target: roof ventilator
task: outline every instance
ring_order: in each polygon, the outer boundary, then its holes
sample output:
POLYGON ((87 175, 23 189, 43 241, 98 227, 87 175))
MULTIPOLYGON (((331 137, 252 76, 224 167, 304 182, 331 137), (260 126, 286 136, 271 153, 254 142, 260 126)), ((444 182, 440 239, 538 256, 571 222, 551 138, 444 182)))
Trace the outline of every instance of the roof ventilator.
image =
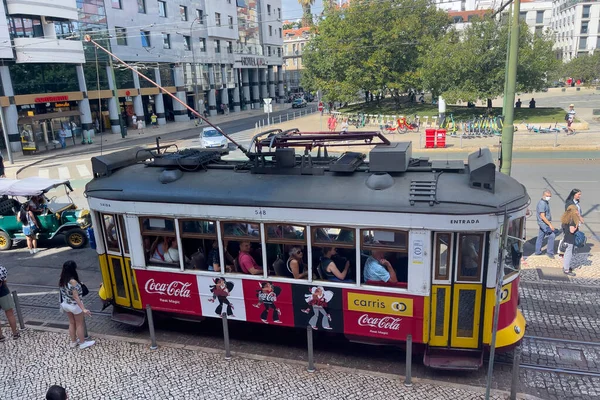
POLYGON ((494 194, 495 188, 495 181, 496 167, 491 152, 488 148, 480 148, 479 151, 473 153, 468 156, 469 176, 469 183, 470 187, 488 191, 494 194))
POLYGON ((410 204, 413 205, 417 202, 429 202, 430 207, 434 205, 436 201, 436 192, 437 184, 436 180, 412 180, 410 188, 410 204))

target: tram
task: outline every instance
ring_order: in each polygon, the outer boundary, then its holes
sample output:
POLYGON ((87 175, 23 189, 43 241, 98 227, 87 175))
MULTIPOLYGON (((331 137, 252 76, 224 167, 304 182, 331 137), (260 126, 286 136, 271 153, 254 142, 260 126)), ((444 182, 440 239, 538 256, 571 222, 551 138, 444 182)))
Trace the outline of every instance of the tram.
POLYGON ((178 149, 160 146, 150 149, 136 148, 92 158, 93 180, 86 185, 103 282, 101 297, 113 305, 113 318, 126 323, 143 324, 147 304, 155 311, 186 319, 220 318, 225 313, 230 319, 256 323, 337 332, 354 341, 403 345, 408 335, 423 348, 424 364, 433 368, 478 369, 491 344, 497 280, 503 279, 496 339, 496 350, 507 350, 518 344, 525 334, 525 320, 518 308, 520 264, 525 217, 530 200, 525 188, 514 179, 496 171, 491 152, 486 148, 469 155, 468 160, 438 161, 412 157, 412 143, 391 143, 378 132, 359 132, 343 135, 274 130, 257 135, 242 160, 232 160, 228 149, 178 149), (368 155, 353 150, 337 155, 331 152, 332 146, 371 145, 368 155), (503 229, 507 229, 508 251, 500 251, 503 229))

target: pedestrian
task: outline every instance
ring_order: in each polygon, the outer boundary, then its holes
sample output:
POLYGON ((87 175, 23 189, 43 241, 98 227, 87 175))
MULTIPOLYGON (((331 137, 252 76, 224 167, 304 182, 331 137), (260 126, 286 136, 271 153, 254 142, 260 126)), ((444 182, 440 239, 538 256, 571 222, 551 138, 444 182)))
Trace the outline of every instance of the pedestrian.
POLYGON ((349 129, 349 127, 348 118, 344 118, 342 123, 341 126, 341 134, 347 134, 349 129))
POLYGON ((144 123, 143 119, 139 118, 141 119, 137 119, 137 123, 136 121, 137 126, 137 130, 142 132, 137 132, 140 134, 144 134, 144 123))
POLYGON ((69 320, 69 327, 70 347, 75 348, 79 342, 79 348, 84 349, 95 344, 93 340, 85 340, 85 334, 84 319, 86 315, 91 317, 91 312, 86 309, 82 301, 83 293, 83 287, 78 276, 76 263, 71 260, 64 262, 59 281, 59 286, 61 302, 60 308, 67 313, 69 320))
POLYGON ((515 104, 515 108, 521 108, 522 103, 519 97, 517 101, 515 104))
POLYGON ((529 108, 532 109, 536 108, 536 102, 534 98, 533 97, 529 103, 529 108))
POLYGON ((26 236, 27 244, 30 254, 34 254, 38 252, 37 245, 37 237, 38 233, 41 229, 40 225, 38 221, 33 212, 32 207, 30 202, 26 202, 21 208, 18 218, 22 224, 23 234, 26 236))
POLYGON ((551 191, 547 190, 543 192, 543 196, 538 203, 536 209, 536 217, 539 228, 538 234, 535 246, 535 255, 542 255, 542 249, 543 241, 547 236, 547 254, 549 258, 554 259, 554 244, 556 233, 551 222, 552 218, 549 203, 552 196, 551 191))
MULTIPOLYGON (((565 202, 565 211, 572 205, 576 206, 580 223, 580 225, 584 223, 584 218, 583 220, 580 204, 581 190, 577 189, 573 189, 568 196, 565 202)), ((564 237, 559 243, 559 256, 562 257, 564 256, 564 252, 562 251, 563 247, 564 237)))
MULTIPOLYGON (((13 339, 18 339, 20 335, 17 329, 16 319, 14 313, 15 305, 11 294, 6 282, 8 273, 5 267, 0 264, 0 309, 4 311, 10 327, 12 331, 12 335, 13 339)), ((0 342, 4 342, 6 338, 3 334, 0 328, 0 342)))
POLYGON ((1 153, 0 154, 0 178, 5 178, 5 170, 3 157, 1 153))
POLYGON ((153 128, 157 129, 158 127, 157 118, 158 120, 158 118, 154 112, 153 112, 151 116, 151 123, 153 127, 153 128))
POLYGON ((329 131, 332 132, 334 132, 336 128, 337 122, 335 115, 332 114, 328 119, 327 123, 329 131))
POLYGON ((569 205, 561 218, 561 222, 564 233, 564 237, 561 251, 564 250, 563 269, 564 274, 571 276, 577 275, 573 272, 573 268, 570 266, 572 258, 575 239, 575 234, 578 230, 580 220, 577 208, 575 205, 569 205))
POLYGON ((576 112, 574 109, 574 104, 569 104, 569 109, 565 117, 565 119, 567 123, 567 133, 569 134, 573 134, 574 132, 574 128, 573 130, 572 125, 573 123, 575 118, 576 112))
POLYGON ((67 135, 64 129, 60 128, 58 132, 59 144, 60 142, 61 148, 66 148, 66 137, 67 135))
POLYGON ((59 385, 52 385, 47 391, 45 399, 48 400, 67 400, 68 398, 65 388, 59 385))
POLYGON ((132 126, 137 129, 139 128, 137 128, 138 126, 137 121, 137 117, 134 113, 132 116, 132 126))

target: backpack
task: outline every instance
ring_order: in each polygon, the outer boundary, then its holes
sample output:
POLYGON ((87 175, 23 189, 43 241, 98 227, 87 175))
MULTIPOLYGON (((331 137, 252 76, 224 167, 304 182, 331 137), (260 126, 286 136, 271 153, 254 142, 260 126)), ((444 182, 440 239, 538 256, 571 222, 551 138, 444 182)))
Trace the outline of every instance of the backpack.
POLYGON ((584 233, 578 230, 578 231, 575 232, 574 237, 574 243, 575 247, 580 248, 585 246, 587 239, 584 233))
POLYGON ((570 114, 568 113, 566 113, 564 120, 567 121, 569 121, 570 117, 570 114))

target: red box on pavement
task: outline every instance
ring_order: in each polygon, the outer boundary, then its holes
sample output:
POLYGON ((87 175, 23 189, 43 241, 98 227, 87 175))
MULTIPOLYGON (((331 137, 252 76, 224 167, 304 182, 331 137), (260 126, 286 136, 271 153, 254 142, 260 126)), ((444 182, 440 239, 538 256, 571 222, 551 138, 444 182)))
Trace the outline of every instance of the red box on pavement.
POLYGON ((440 129, 436 131, 436 147, 439 148, 445 148, 446 146, 446 130, 444 129, 440 129))
POLYGON ((425 142, 425 148, 434 148, 435 146, 435 142, 436 130, 434 129, 426 129, 425 132, 425 137, 426 135, 425 142))

